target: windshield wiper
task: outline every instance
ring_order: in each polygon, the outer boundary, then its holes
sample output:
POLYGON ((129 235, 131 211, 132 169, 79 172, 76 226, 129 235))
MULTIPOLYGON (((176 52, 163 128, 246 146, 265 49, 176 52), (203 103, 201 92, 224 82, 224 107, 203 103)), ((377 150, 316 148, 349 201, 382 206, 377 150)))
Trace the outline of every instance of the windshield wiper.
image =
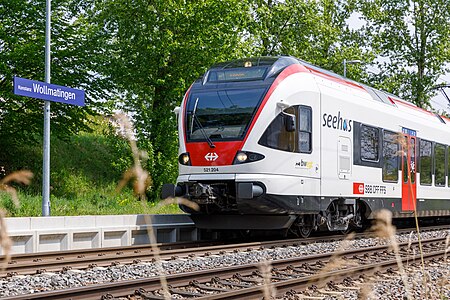
POLYGON ((194 107, 191 113, 192 117, 190 129, 190 133, 192 136, 193 131, 195 116, 196 111, 199 99, 200 98, 196 98, 196 100, 194 106, 194 107))
POLYGON ((215 148, 215 145, 209 137, 206 132, 198 118, 194 113, 192 116, 193 118, 196 122, 201 132, 205 138, 208 143, 208 144, 210 147, 211 148, 215 148))
POLYGON ((191 113, 192 118, 191 127, 191 135, 192 135, 194 124, 195 121, 201 132, 205 138, 210 148, 215 148, 215 146, 214 144, 207 134, 201 123, 196 115, 196 111, 198 102, 199 99, 197 98, 195 103, 193 111, 191 113))

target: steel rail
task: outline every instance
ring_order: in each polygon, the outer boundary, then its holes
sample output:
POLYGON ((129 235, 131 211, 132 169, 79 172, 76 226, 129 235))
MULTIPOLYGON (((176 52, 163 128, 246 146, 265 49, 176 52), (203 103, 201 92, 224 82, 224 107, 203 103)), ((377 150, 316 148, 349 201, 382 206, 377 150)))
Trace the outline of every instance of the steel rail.
MULTIPOLYGON (((61 290, 43 292, 3 298, 19 300, 28 299, 98 299, 107 294, 117 297, 126 297, 133 294, 135 290, 143 289, 147 291, 155 291, 161 288, 159 277, 151 277, 149 278, 94 285, 61 290)), ((166 277, 168 284, 175 288, 188 285, 194 279, 199 282, 205 282, 210 280, 214 277, 229 278, 238 272, 244 276, 258 270, 261 264, 248 264, 218 269, 212 269, 169 275, 166 277)), ((384 251, 389 249, 389 245, 385 245, 366 248, 362 248, 344 252, 337 252, 270 261, 272 268, 285 268, 289 266, 318 261, 329 261, 332 257, 341 256, 351 256, 384 251)), ((244 299, 252 298, 258 295, 263 295, 259 287, 252 287, 210 296, 204 299, 235 299, 239 298, 244 299)), ((281 292, 286 291, 304 282, 308 282, 319 279, 318 275, 310 275, 312 276, 302 278, 290 279, 274 283, 275 287, 281 292)), ((344 274, 349 274, 358 270, 363 266, 358 268, 333 271, 329 273, 320 275, 321 277, 330 275, 337 276, 344 274)), ((445 243, 446 237, 423 240, 422 245, 441 243, 445 243)), ((372 264, 368 268, 373 269, 378 266, 396 264, 395 260, 389 263, 387 262, 372 264)), ((435 257, 440 255, 444 255, 444 251, 437 251, 436 253, 424 254, 425 258, 435 257)), ((417 245, 419 241, 414 241, 409 243, 400 243, 399 247, 408 247, 412 245, 417 245)))

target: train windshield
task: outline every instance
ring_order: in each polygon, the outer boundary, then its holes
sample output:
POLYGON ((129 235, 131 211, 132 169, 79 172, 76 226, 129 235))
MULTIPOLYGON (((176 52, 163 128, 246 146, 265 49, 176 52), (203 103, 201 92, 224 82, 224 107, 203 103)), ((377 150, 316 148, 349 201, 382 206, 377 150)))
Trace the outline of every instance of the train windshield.
POLYGON ((215 141, 242 140, 253 117, 264 95, 266 88, 255 88, 251 89, 245 89, 238 90, 234 89, 226 90, 202 91, 192 92, 187 103, 186 120, 186 133, 187 141, 215 141))

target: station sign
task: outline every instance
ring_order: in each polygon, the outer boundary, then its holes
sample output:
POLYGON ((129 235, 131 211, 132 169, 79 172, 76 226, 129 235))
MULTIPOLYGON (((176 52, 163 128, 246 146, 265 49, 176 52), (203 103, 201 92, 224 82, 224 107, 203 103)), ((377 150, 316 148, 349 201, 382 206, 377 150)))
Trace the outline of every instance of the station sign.
POLYGON ((83 90, 57 85, 27 79, 18 77, 14 77, 14 94, 29 97, 36 98, 48 101, 57 102, 73 105, 81 106, 85 106, 85 93, 83 90))

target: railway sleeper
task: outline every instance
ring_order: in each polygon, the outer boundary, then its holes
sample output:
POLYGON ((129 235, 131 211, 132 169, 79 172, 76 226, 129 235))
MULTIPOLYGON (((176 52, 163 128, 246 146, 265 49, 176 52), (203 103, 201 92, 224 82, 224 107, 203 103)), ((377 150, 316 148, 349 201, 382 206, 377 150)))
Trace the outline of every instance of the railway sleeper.
POLYGON ((243 282, 253 283, 254 284, 258 284, 262 283, 262 280, 259 278, 252 278, 240 275, 241 274, 236 274, 232 277, 239 280, 243 282))
MULTIPOLYGON (((163 300, 166 298, 163 296, 157 295, 151 292, 147 292, 144 288, 139 288, 141 289, 136 290, 134 294, 134 295, 139 296, 143 299, 146 300, 163 300)), ((107 299, 109 298, 104 298, 107 299)), ((102 299, 103 300, 103 296, 102 299)))
POLYGON ((282 271, 276 271, 276 274, 282 276, 286 277, 290 277, 293 278, 291 277, 300 278, 305 276, 305 275, 294 273, 290 273, 282 271))
POLYGON ((249 284, 239 283, 230 282, 226 280, 221 280, 220 278, 216 277, 214 277, 211 281, 212 283, 216 283, 221 284, 225 286, 229 286, 241 288, 247 288, 253 286, 249 284))
POLYGON ((307 269, 303 267, 299 268, 294 266, 289 266, 286 268, 295 272, 307 274, 314 274, 318 272, 311 270, 309 269, 311 268, 307 268, 307 269))
MULTIPOLYGON (((253 270, 252 275, 257 276, 262 278, 266 276, 264 275, 258 270, 259 271, 254 271, 253 270)), ((271 274, 270 279, 275 280, 285 280, 285 278, 283 277, 275 276, 271 274)))
POLYGON ((229 290, 227 289, 210 286, 207 286, 209 285, 199 283, 197 280, 194 280, 189 283, 190 285, 203 290, 209 291, 224 292, 228 292, 229 290))
POLYGON ((187 291, 182 290, 169 287, 169 292, 172 294, 176 294, 185 297, 200 297, 205 295, 201 293, 198 293, 187 291))

